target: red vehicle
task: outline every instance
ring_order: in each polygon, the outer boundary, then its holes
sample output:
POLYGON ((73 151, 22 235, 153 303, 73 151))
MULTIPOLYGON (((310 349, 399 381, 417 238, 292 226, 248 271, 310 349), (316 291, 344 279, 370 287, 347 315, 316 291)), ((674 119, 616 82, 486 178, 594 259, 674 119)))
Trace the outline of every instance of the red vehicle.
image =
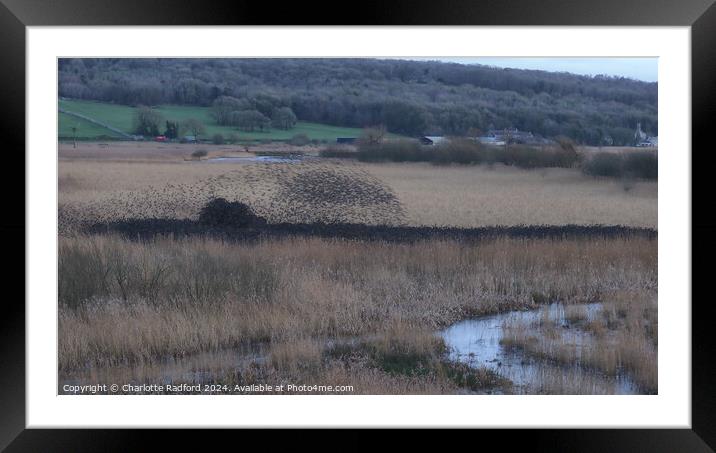
POLYGON ((165 142, 167 141, 167 137, 163 135, 160 135, 155 137, 155 141, 160 142, 165 142))

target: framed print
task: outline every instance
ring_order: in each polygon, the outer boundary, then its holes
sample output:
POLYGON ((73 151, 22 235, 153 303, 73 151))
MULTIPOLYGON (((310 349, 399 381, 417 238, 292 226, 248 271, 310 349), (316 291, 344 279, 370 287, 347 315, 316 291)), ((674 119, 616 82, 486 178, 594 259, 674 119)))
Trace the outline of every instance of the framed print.
MULTIPOLYGON (((714 101, 712 52, 716 11, 709 1, 657 6, 637 1, 592 8, 585 2, 503 2, 498 6, 456 1, 451 7, 397 2, 394 8, 362 9, 349 18, 299 20, 292 7, 275 14, 247 2, 208 9, 148 2, 132 7, 80 1, 3 2, 5 130, 9 152, 25 170, 25 205, 14 195, 4 229, 10 235, 25 234, 25 305, 7 303, 2 438, 9 451, 52 449, 55 442, 77 445, 103 433, 119 445, 134 446, 135 434, 106 428, 369 427, 440 427, 541 429, 531 441, 567 449, 625 449, 710 451, 714 444, 712 346, 706 303, 696 296, 712 244, 713 213, 694 204, 708 197, 701 149, 710 132, 706 117, 714 101)), ((5 178, 6 194, 16 194, 21 183, 5 178)), ((20 282, 20 266, 13 266, 8 280, 20 282)))

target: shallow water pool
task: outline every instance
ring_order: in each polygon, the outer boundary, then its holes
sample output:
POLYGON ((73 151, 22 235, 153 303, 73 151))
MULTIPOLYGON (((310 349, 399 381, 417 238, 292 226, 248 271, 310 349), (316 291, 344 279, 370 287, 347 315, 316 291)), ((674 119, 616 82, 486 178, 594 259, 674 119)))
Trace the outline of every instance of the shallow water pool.
MULTIPOLYGON (((524 311, 515 311, 475 318, 458 322, 439 333, 450 350, 449 355, 451 360, 462 362, 474 367, 486 367, 513 381, 515 393, 573 393, 582 392, 586 389, 593 394, 639 394, 638 386, 626 375, 611 377, 592 370, 587 370, 577 366, 565 366, 534 358, 511 349, 502 345, 505 323, 514 322, 527 324, 538 321, 544 315, 566 328, 562 338, 578 350, 591 346, 591 337, 589 333, 573 328, 567 330, 569 324, 565 318, 564 306, 560 304, 553 304, 536 310, 524 311)), ((587 320, 591 319, 601 311, 601 303, 585 305, 587 320)))

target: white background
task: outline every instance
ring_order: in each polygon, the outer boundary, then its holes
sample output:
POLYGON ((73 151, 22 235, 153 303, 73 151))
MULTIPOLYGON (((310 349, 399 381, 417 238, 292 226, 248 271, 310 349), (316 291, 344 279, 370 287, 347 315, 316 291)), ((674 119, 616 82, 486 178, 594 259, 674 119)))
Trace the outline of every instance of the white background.
POLYGON ((354 27, 348 28, 278 27, 28 27, 27 32, 27 232, 27 427, 195 426, 200 427, 251 425, 392 426, 396 425, 513 427, 690 427, 690 249, 691 245, 690 180, 690 29, 686 27, 589 27, 354 27), (214 396, 57 396, 57 251, 57 158, 57 58, 66 56, 128 57, 133 56, 219 57, 286 56, 340 57, 351 56, 444 56, 659 56, 659 344, 659 396, 258 396, 240 395, 214 396))

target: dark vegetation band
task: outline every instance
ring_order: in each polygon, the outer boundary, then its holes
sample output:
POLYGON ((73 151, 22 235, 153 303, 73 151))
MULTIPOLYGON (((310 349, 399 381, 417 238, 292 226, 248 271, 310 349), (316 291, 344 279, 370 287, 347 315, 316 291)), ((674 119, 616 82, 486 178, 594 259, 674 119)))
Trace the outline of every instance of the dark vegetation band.
POLYGON ((488 165, 501 164, 523 168, 580 168, 586 174, 593 176, 633 178, 656 180, 658 176, 658 153, 649 150, 643 151, 613 152, 604 151, 596 152, 578 152, 574 142, 563 137, 558 138, 555 145, 541 146, 533 146, 521 144, 511 144, 507 146, 485 146, 474 140, 462 138, 455 138, 434 146, 423 146, 416 140, 390 140, 373 143, 359 141, 356 149, 339 145, 331 145, 320 151, 320 156, 330 158, 353 158, 367 162, 428 162, 439 165, 456 164, 478 164, 488 165))
POLYGON ((148 218, 126 219, 92 225, 87 228, 86 233, 97 234, 115 233, 130 239, 148 239, 159 237, 205 236, 237 241, 249 241, 293 237, 313 237, 368 241, 405 242, 415 242, 427 240, 451 240, 472 242, 500 237, 532 239, 539 238, 565 239, 592 238, 608 238, 638 236, 653 239, 658 235, 655 229, 610 225, 526 225, 467 228, 436 226, 398 226, 316 222, 308 223, 267 223, 263 217, 256 215, 248 205, 219 198, 211 201, 203 208, 197 220, 148 218))

